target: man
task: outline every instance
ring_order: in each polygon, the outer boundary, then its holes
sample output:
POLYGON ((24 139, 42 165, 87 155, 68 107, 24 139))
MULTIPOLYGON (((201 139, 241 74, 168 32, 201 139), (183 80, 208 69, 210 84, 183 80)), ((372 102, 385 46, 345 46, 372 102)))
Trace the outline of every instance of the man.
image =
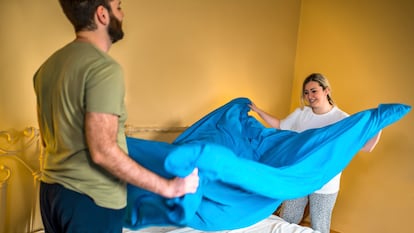
POLYGON ((123 38, 122 23, 123 15, 120 0, 60 0, 60 4, 65 14, 74 27, 76 36, 74 40, 56 52, 42 64, 34 76, 34 87, 37 99, 38 120, 43 144, 45 148, 40 191, 40 208, 45 231, 58 233, 69 232, 121 232, 126 203, 126 183, 138 186, 168 198, 178 197, 188 193, 195 193, 199 184, 198 170, 184 178, 165 179, 148 170, 135 162, 128 156, 124 131, 124 124, 127 115, 124 104, 124 83, 122 70, 119 64, 107 54, 112 44, 123 38))

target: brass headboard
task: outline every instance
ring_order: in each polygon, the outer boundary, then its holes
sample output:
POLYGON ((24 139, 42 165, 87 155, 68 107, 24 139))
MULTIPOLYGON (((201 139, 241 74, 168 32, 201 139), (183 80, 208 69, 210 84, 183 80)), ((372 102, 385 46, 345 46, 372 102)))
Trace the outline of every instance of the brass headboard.
POLYGON ((150 127, 140 126, 126 125, 125 128, 125 132, 127 136, 136 137, 144 139, 147 139, 160 141, 171 142, 184 131, 188 128, 187 126, 169 127, 150 127))
POLYGON ((38 232, 41 227, 40 215, 37 213, 39 181, 40 175, 40 165, 39 160, 42 154, 40 143, 40 138, 39 131, 33 127, 28 127, 21 131, 13 130, 0 131, 0 200, 1 204, 0 217, 0 232, 38 232))
MULTIPOLYGON (((43 226, 41 220, 38 202, 39 188, 41 172, 41 160, 43 152, 40 140, 40 133, 38 129, 33 127, 27 127, 22 130, 17 130, 13 129, 0 131, 0 233, 13 232, 23 232, 28 233, 43 232, 43 226)), ((149 127, 126 125, 125 129, 127 136, 136 137, 151 140, 170 142, 174 140, 178 135, 184 131, 188 127, 149 127)))

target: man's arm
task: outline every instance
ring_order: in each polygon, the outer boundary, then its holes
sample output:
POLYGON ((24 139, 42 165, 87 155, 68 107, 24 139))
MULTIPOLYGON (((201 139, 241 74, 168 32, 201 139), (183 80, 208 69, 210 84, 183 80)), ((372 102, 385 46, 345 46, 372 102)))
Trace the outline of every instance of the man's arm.
POLYGON ((163 178, 142 166, 129 157, 117 144, 118 120, 118 116, 112 114, 88 112, 85 117, 85 130, 86 138, 93 162, 107 170, 115 176, 128 183, 153 192, 168 198, 181 196, 187 193, 193 193, 197 190, 199 182, 198 171, 196 168, 188 177, 182 178, 177 177, 170 180, 163 178))

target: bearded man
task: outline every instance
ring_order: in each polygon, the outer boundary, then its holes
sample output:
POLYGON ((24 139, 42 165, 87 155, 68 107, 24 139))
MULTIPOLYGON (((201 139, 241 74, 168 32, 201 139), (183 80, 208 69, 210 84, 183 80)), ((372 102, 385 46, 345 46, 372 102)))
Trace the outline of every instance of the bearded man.
POLYGON ((42 173, 40 189, 40 209, 45 232, 61 233, 78 232, 97 233, 112 232, 121 233, 126 204, 126 183, 140 187, 168 198, 178 197, 188 193, 195 193, 199 183, 198 170, 194 169, 193 173, 184 178, 166 179, 150 171, 130 158, 127 150, 124 126, 127 116, 124 100, 125 95, 124 78, 121 66, 107 54, 112 44, 122 39, 124 35, 122 28, 123 13, 120 0, 59 0, 64 13, 74 27, 75 39, 49 57, 36 72, 33 79, 37 103, 38 121, 45 153, 42 159, 42 173))

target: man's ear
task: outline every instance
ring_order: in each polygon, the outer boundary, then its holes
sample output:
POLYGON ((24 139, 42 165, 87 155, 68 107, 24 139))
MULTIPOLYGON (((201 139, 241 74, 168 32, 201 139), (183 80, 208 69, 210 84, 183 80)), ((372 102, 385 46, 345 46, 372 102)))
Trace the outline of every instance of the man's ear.
POLYGON ((109 24, 110 20, 109 13, 107 9, 101 5, 99 5, 95 13, 97 20, 100 24, 106 25, 109 24))

